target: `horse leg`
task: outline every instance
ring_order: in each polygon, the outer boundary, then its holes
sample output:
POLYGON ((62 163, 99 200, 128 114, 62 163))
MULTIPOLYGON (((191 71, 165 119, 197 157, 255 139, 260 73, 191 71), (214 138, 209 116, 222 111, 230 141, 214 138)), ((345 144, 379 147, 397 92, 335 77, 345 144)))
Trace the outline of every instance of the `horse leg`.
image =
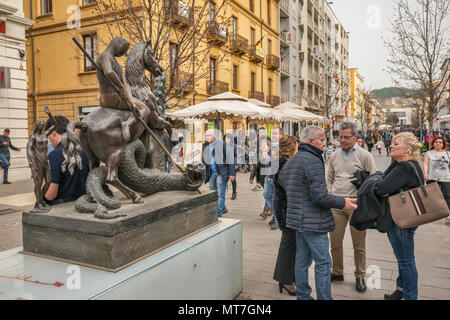
POLYGON ((131 198, 133 201, 133 203, 143 203, 141 197, 136 193, 124 185, 118 178, 118 169, 122 160, 124 152, 124 147, 115 151, 109 156, 107 166, 108 170, 107 179, 107 183, 112 185, 121 191, 127 198, 131 198))
POLYGON ((85 143, 88 141, 87 137, 84 133, 80 133, 80 139, 83 149, 83 150, 88 158, 89 162, 89 166, 90 170, 92 170, 100 165, 100 161, 90 147, 88 143, 85 143))

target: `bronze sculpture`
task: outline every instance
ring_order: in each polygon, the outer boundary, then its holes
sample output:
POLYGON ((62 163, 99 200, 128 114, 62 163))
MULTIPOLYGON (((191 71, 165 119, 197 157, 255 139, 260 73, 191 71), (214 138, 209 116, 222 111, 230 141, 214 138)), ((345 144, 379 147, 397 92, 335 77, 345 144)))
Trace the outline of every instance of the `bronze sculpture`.
MULTIPOLYGON (((76 209, 81 212, 95 212, 95 217, 107 219, 117 217, 106 212, 121 207, 105 184, 112 184, 135 203, 142 203, 141 197, 135 191, 147 194, 165 190, 196 190, 203 182, 205 168, 202 163, 192 165, 186 170, 192 175, 187 178, 182 175, 171 175, 154 168, 163 168, 161 163, 156 163, 128 160, 124 162, 124 153, 129 152, 140 159, 148 157, 148 153, 160 152, 155 146, 149 147, 146 142, 146 149, 141 140, 147 140, 144 131, 146 127, 171 130, 169 123, 163 119, 164 106, 159 106, 157 101, 165 101, 165 97, 156 97, 148 86, 145 77, 145 70, 149 71, 160 80, 165 78, 162 68, 154 58, 149 41, 136 45, 128 56, 125 74, 115 58, 125 54, 130 46, 125 39, 118 37, 113 39, 106 49, 93 64, 96 68, 100 86, 100 103, 102 107, 92 112, 82 121, 71 122, 63 139, 63 144, 66 160, 63 164, 63 170, 72 171, 75 165, 81 166, 80 159, 82 147, 89 159, 91 172, 86 185, 87 195, 77 200, 76 209), (150 180, 140 178, 136 175, 142 175, 150 180), (136 186, 140 182, 148 186, 136 186), (100 166, 100 162, 105 163, 106 167, 100 166), (128 180, 125 185, 122 180, 128 180), (79 129, 78 134, 74 130, 79 129)), ((166 81, 159 81, 164 87, 166 81)))
POLYGON ((50 206, 45 203, 44 196, 50 186, 51 180, 51 172, 50 165, 47 154, 48 146, 48 135, 54 130, 54 126, 52 126, 46 131, 44 131, 45 123, 43 120, 36 120, 34 126, 33 130, 26 147, 28 162, 31 170, 31 174, 34 184, 34 190, 36 201, 34 208, 29 212, 34 213, 45 213, 50 210, 50 206), (44 180, 45 184, 43 185, 44 180))

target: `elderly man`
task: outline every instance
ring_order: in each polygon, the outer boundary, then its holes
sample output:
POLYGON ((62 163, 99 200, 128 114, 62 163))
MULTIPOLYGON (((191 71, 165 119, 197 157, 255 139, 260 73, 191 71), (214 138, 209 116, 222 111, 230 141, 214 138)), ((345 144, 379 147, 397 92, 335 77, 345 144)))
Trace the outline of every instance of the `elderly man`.
MULTIPOLYGON (((355 171, 366 171, 371 174, 375 173, 376 169, 375 161, 370 153, 364 149, 357 143, 358 138, 356 124, 349 122, 345 122, 340 125, 339 136, 341 148, 336 150, 331 156, 327 169, 327 186, 329 191, 333 194, 345 197, 357 198, 357 189, 350 181, 355 171)), ((331 281, 343 281, 343 241, 346 227, 352 216, 353 210, 347 210, 333 209, 332 211, 336 226, 335 230, 330 233, 331 251, 333 264, 331 276, 331 281)), ((364 280, 366 268, 365 239, 366 231, 359 231, 351 225, 350 230, 353 244, 354 254, 356 286, 356 290, 361 293, 366 291, 366 286, 364 280)))
POLYGON ((9 137, 10 131, 7 127, 3 132, 3 135, 0 136, 0 165, 4 170, 3 184, 10 184, 12 183, 8 181, 8 171, 10 164, 10 154, 9 149, 11 149, 17 151, 21 151, 21 149, 16 147, 11 144, 11 141, 9 137))
POLYGON ((218 215, 219 217, 228 212, 225 203, 225 193, 228 180, 233 181, 236 175, 234 151, 231 146, 226 144, 226 142, 216 139, 216 135, 215 130, 210 129, 205 132, 205 138, 208 143, 203 152, 203 161, 206 165, 206 170, 205 183, 210 182, 210 190, 218 190, 218 215))
POLYGON ((297 248, 295 264, 295 279, 297 299, 302 300, 312 300, 310 287, 308 283, 308 270, 314 259, 315 265, 315 279, 317 298, 321 300, 331 300, 331 258, 329 252, 329 243, 328 232, 334 231, 335 225, 330 208, 352 210, 356 209, 356 200, 333 195, 328 193, 325 180, 325 169, 322 154, 326 146, 324 130, 316 126, 307 126, 301 134, 299 150, 296 155, 287 162, 283 169, 285 178, 285 188, 287 195, 287 204, 286 227, 296 231, 296 244, 297 248))

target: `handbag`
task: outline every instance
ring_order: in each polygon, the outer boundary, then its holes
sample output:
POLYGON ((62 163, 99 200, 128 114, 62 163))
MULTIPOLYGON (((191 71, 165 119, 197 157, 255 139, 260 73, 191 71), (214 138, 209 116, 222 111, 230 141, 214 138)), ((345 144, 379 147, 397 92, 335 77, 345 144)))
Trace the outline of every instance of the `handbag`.
POLYGON ((430 184, 423 183, 414 165, 408 162, 413 168, 422 186, 410 190, 401 192, 388 198, 392 218, 396 225, 402 228, 410 228, 436 221, 449 216, 449 209, 441 190, 437 182, 434 182, 430 184))

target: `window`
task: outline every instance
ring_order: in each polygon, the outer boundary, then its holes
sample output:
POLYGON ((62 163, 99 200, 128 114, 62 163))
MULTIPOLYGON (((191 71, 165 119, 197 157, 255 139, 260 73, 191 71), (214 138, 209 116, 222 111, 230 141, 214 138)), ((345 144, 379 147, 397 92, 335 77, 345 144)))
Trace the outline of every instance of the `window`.
POLYGON ((178 66, 177 62, 178 52, 178 45, 173 43, 170 43, 169 48, 170 52, 170 56, 169 60, 170 66, 171 74, 175 74, 177 72, 178 66))
POLYGON ((254 0, 250 0, 250 11, 254 12, 254 0))
POLYGON ((210 22, 214 22, 215 20, 215 4, 213 2, 209 2, 209 20, 210 22))
POLYGON ((216 76, 216 59, 214 58, 210 58, 210 84, 215 84, 216 76))
POLYGON ((52 13, 52 0, 41 0, 41 14, 43 15, 47 14, 52 13))
POLYGON ((92 3, 96 3, 96 0, 83 0, 83 5, 91 4, 92 3))
POLYGON ((233 66, 233 89, 236 90, 237 90, 237 78, 238 66, 234 65, 233 66))
MULTIPOLYGON (((85 50, 86 50, 91 57, 95 60, 97 57, 97 51, 98 53, 97 46, 97 34, 95 33, 91 33, 93 34, 89 34, 83 35, 83 42, 85 50)), ((94 71, 95 69, 90 60, 86 57, 84 57, 84 70, 85 72, 90 71, 94 71)))
POLYGON ((232 19, 232 39, 235 40, 236 40, 237 28, 237 18, 233 16, 232 19))
POLYGON ((271 96, 272 94, 272 79, 269 78, 268 81, 268 95, 271 96))
POLYGON ((255 92, 255 78, 256 76, 254 72, 251 72, 251 92, 255 92))
POLYGON ((271 5, 270 0, 267 0, 267 21, 270 26, 271 24, 271 7, 270 9, 271 5))
POLYGON ((269 38, 268 40, 268 48, 267 52, 268 50, 267 54, 271 54, 272 42, 269 38))
POLYGON ((255 30, 256 29, 252 28, 250 30, 250 40, 251 46, 254 46, 255 44, 255 30))

